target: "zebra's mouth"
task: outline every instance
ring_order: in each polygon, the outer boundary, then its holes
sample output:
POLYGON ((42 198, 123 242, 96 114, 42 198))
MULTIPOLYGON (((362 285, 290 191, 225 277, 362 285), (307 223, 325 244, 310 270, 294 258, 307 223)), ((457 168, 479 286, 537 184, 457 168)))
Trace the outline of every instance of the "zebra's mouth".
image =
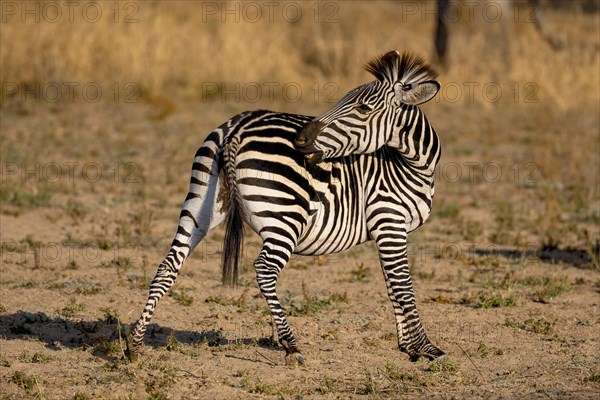
POLYGON ((320 162, 322 160, 323 156, 323 152, 322 151, 318 151, 316 152, 305 154, 305 156, 306 160, 311 164, 316 164, 320 162))
POLYGON ((323 152, 319 150, 315 147, 315 140, 324 127, 323 123, 317 120, 314 120, 306 126, 304 128, 298 135, 294 142, 295 147, 304 154, 307 161, 311 164, 317 164, 323 159, 323 152))

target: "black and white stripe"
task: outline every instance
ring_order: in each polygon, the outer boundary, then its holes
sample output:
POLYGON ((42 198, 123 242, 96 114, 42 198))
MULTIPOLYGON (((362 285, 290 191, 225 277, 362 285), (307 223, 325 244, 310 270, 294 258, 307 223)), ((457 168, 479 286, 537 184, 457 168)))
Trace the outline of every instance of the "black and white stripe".
POLYGON ((420 58, 390 52, 369 63, 367 68, 377 79, 350 92, 331 110, 318 118, 265 111, 245 112, 233 118, 211 133, 196 154, 188 196, 183 206, 178 229, 171 248, 151 284, 149 299, 133 331, 130 357, 143 341, 143 336, 158 301, 171 287, 183 263, 193 249, 211 228, 226 219, 227 227, 223 265, 223 282, 235 283, 243 221, 262 237, 263 246, 254 264, 259 288, 266 299, 277 328, 279 340, 286 350, 287 363, 304 362, 295 338, 288 325, 276 292, 277 277, 293 254, 320 255, 338 252, 369 240, 376 240, 383 272, 396 317, 399 347, 414 360, 421 356, 435 358, 445 354, 429 341, 420 322, 408 270, 406 234, 421 225, 429 215, 434 189, 433 174, 440 155, 440 140, 417 105, 432 98, 439 88, 433 73, 420 58))

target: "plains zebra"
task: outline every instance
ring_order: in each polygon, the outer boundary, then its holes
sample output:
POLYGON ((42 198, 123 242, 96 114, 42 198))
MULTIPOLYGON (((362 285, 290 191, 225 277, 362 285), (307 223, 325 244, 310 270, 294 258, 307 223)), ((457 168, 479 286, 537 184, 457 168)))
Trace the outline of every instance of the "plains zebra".
POLYGON ((293 253, 303 255, 323 255, 341 251, 369 240, 376 242, 389 297, 393 304, 400 348, 414 360, 422 356, 432 359, 444 355, 426 336, 418 315, 407 260, 407 233, 424 223, 429 214, 434 190, 434 170, 440 156, 440 144, 437 135, 417 105, 430 99, 440 90, 433 71, 421 58, 392 51, 373 60, 365 66, 378 79, 353 89, 331 110, 316 118, 307 116, 266 111, 245 112, 230 119, 210 134, 195 155, 189 191, 181 212, 177 231, 170 250, 151 282, 148 301, 128 343, 128 356, 133 359, 159 300, 173 284, 184 261, 210 228, 226 219, 226 232, 222 266, 223 283, 236 283, 244 220, 263 239, 262 248, 254 264, 259 288, 266 300, 277 328, 279 341, 286 350, 286 363, 293 364, 304 362, 276 294, 277 277, 293 253))

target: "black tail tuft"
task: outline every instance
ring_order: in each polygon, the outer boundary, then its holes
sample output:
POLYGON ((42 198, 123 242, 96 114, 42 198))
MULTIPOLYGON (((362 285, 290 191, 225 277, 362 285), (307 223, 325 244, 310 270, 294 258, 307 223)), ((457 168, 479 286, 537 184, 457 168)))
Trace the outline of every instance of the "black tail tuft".
POLYGON ((224 247, 222 259, 222 285, 233 286, 237 285, 238 275, 238 268, 239 262, 242 252, 242 247, 244 232, 244 225, 239 204, 235 199, 231 199, 227 212, 226 221, 226 230, 224 242, 224 247))
POLYGON ((235 169, 237 152, 239 144, 239 138, 234 135, 224 147, 223 155, 224 157, 224 179, 228 192, 224 202, 227 211, 226 220, 226 229, 222 261, 222 281, 223 285, 234 286, 237 284, 238 276, 238 268, 239 262, 242 252, 242 248, 244 232, 244 225, 242 211, 240 203, 240 195, 238 192, 236 174, 235 169))

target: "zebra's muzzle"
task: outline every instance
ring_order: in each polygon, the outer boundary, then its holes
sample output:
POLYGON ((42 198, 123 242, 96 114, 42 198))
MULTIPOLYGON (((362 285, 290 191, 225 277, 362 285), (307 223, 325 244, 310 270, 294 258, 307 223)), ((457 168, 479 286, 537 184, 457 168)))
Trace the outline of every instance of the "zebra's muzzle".
POLYGON ((294 142, 295 146, 301 153, 305 154, 306 159, 312 164, 320 162, 323 156, 323 152, 315 147, 314 143, 320 132, 321 132, 325 125, 324 123, 315 120, 307 125, 298 135, 294 142))
POLYGON ((315 120, 310 123, 304 127, 303 131, 300 131, 295 141, 295 146, 301 151, 307 153, 318 151, 314 147, 314 142, 319 134, 325 126, 325 124, 317 120, 315 120))

